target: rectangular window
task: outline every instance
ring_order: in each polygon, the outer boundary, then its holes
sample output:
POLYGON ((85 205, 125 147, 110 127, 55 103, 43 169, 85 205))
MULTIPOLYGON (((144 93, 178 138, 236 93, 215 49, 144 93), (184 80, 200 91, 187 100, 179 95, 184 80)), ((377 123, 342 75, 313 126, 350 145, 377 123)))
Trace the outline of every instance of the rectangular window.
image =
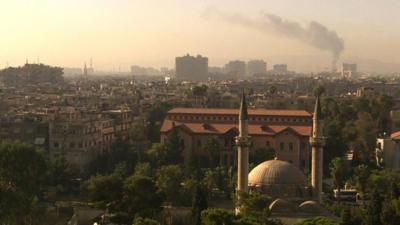
POLYGON ((293 143, 291 141, 289 144, 289 151, 293 151, 293 143))
POLYGON ((58 142, 54 142, 54 146, 55 148, 59 148, 59 143, 58 142))
POLYGON ((197 146, 200 147, 201 147, 201 140, 198 140, 197 142, 197 146))
POLYGON ((283 151, 284 149, 284 142, 280 142, 280 150, 283 151))
POLYGON ((305 168, 306 165, 305 160, 301 160, 301 167, 304 168, 305 168))
POLYGON ((302 151, 306 150, 305 149, 306 144, 303 142, 301 142, 300 145, 300 150, 302 151))
POLYGON ((266 141, 266 146, 270 146, 270 141, 266 141))

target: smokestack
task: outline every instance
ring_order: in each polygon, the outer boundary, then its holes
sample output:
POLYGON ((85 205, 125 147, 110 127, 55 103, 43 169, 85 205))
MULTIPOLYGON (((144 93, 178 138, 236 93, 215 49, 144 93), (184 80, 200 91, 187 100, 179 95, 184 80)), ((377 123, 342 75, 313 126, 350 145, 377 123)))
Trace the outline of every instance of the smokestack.
POLYGON ((221 11, 216 8, 209 8, 204 11, 203 16, 204 18, 224 21, 233 24, 241 26, 268 34, 273 34, 297 40, 303 43, 321 50, 330 52, 332 56, 332 69, 336 69, 336 64, 344 48, 344 40, 338 36, 335 30, 330 30, 325 26, 315 21, 311 21, 304 26, 297 22, 286 20, 277 15, 269 13, 263 13, 261 18, 250 18, 237 13, 228 13, 221 11))

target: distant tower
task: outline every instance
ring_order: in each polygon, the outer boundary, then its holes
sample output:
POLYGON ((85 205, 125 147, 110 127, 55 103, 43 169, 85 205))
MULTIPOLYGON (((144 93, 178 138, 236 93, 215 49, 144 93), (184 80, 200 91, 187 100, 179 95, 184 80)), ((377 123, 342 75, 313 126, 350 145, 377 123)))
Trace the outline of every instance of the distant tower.
POLYGON ((87 78, 88 72, 87 66, 85 61, 84 66, 83 72, 84 78, 87 78))
MULTIPOLYGON (((250 139, 248 135, 248 117, 246 97, 243 91, 241 102, 239 116, 239 136, 236 137, 237 150, 238 154, 237 164, 238 168, 237 183, 237 189, 236 191, 237 199, 240 205, 240 193, 245 192, 243 193, 248 193, 248 176, 249 154, 249 145, 250 139)), ((240 207, 236 207, 236 214, 240 214, 240 207)))
POLYGON ((322 130, 323 126, 323 119, 321 109, 319 96, 317 96, 314 112, 313 119, 313 124, 312 135, 310 139, 310 143, 312 147, 312 158, 311 179, 312 179, 311 183, 313 191, 313 195, 320 204, 322 200, 321 197, 322 192, 323 170, 323 147, 325 143, 325 139, 324 139, 322 130))

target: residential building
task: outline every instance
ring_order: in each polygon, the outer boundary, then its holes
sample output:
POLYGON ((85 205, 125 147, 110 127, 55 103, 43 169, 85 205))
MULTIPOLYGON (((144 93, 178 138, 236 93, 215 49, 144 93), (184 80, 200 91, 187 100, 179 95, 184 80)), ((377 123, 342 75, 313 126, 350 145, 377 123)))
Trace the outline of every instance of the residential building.
POLYGON ((200 54, 195 57, 188 54, 182 57, 176 57, 175 63, 176 77, 179 80, 189 80, 202 81, 207 80, 208 76, 208 58, 206 57, 202 57, 200 54))
POLYGON ((265 61, 261 60, 250 60, 252 61, 248 61, 247 66, 247 72, 248 76, 261 75, 265 75, 267 71, 267 64, 265 61))

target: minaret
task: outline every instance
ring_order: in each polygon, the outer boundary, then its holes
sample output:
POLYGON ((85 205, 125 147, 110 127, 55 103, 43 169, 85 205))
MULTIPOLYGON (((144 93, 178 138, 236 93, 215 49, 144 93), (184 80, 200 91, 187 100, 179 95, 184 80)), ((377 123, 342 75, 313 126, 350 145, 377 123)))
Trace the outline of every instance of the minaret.
POLYGON ((84 78, 85 79, 87 79, 88 71, 87 66, 85 61, 84 66, 83 72, 84 78))
POLYGON ((310 138, 310 142, 312 149, 312 154, 311 183, 313 191, 313 196, 320 204, 322 200, 321 197, 322 191, 323 169, 323 147, 325 143, 322 130, 323 126, 323 119, 321 109, 319 95, 317 97, 314 110, 313 121, 312 135, 310 138))
MULTIPOLYGON (((249 149, 248 123, 248 117, 246 97, 243 91, 241 102, 239 116, 239 136, 236 137, 237 151, 238 155, 237 160, 237 166, 238 170, 237 179, 237 186, 236 193, 237 199, 240 206, 240 193, 248 193, 248 181, 249 149)), ((236 207, 236 214, 240 214, 240 207, 236 207)))

